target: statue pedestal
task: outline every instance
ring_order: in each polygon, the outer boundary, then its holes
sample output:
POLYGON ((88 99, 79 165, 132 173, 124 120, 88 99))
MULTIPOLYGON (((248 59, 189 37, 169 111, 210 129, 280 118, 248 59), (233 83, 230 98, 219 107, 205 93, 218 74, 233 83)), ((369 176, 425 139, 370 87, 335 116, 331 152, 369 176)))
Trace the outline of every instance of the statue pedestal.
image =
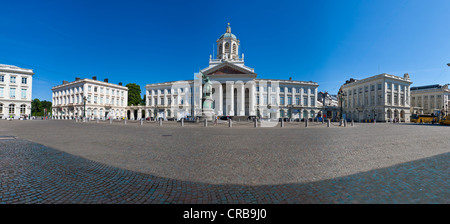
POLYGON ((202 121, 206 119, 208 121, 213 121, 214 119, 214 109, 212 109, 212 105, 213 101, 210 97, 206 97, 202 98, 203 102, 202 115, 200 118, 201 122, 202 121))

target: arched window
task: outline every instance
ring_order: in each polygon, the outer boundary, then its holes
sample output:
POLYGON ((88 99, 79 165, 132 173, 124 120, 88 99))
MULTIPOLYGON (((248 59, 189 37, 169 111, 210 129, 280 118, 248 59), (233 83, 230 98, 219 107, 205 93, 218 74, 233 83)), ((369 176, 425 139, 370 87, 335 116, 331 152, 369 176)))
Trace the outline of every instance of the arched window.
POLYGON ((313 110, 311 110, 310 113, 311 118, 314 118, 315 116, 315 111, 313 110))
POLYGON ((223 46, 222 44, 223 43, 219 44, 218 50, 219 54, 222 54, 222 50, 223 46))
POLYGON ((4 113, 3 112, 3 104, 0 104, 0 114, 4 113))
POLYGON ((14 114, 15 112, 15 105, 14 104, 10 104, 9 107, 9 112, 10 114, 14 114))
POLYGON ((227 43, 225 43, 225 53, 230 53, 230 45, 227 41, 227 43))
POLYGON ((237 54, 237 47, 235 43, 233 43, 232 53, 235 54, 237 54))
POLYGON ((25 114, 26 112, 26 105, 24 104, 23 103, 20 107, 20 114, 25 114))

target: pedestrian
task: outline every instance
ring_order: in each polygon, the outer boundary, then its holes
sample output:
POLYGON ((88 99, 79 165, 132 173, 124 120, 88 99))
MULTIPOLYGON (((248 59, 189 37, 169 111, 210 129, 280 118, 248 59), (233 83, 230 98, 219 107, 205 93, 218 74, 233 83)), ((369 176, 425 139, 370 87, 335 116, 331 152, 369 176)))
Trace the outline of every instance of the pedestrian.
POLYGON ((215 127, 218 123, 218 116, 215 116, 214 125, 215 127))

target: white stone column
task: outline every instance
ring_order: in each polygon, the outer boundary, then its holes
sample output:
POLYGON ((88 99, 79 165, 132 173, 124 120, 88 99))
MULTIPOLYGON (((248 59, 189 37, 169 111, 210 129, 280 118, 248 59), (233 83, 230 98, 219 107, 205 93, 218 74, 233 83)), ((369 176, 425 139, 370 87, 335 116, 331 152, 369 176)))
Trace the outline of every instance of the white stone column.
POLYGON ((238 116, 245 116, 245 92, 244 83, 241 81, 240 81, 235 84, 237 89, 237 107, 235 113, 238 116))
POLYGON ((300 104, 303 106, 305 106, 304 97, 303 93, 304 95, 304 88, 302 88, 304 87, 300 88, 300 104))
POLYGON ((219 115, 223 115, 223 90, 222 83, 219 83, 218 88, 216 91, 218 91, 219 95, 218 93, 218 99, 219 99, 215 106, 218 107, 218 113, 219 115))
POLYGON ((246 85, 249 89, 249 115, 252 116, 256 116, 255 105, 256 100, 254 99, 256 98, 255 93, 256 88, 255 86, 255 82, 253 81, 251 81, 246 84, 246 85))
POLYGON ((234 108, 233 110, 234 104, 234 81, 227 81, 226 84, 226 94, 227 92, 226 99, 226 108, 227 116, 234 116, 234 108))

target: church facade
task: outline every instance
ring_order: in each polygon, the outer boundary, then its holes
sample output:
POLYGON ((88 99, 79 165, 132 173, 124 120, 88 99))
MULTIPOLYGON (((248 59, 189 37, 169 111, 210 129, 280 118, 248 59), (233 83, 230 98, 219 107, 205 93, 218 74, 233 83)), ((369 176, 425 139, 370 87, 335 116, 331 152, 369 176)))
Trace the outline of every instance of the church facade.
POLYGON ((322 111, 317 104, 318 86, 316 82, 306 81, 274 79, 259 79, 254 69, 245 65, 244 60, 244 54, 239 54, 240 40, 230 31, 232 27, 228 26, 225 33, 217 39, 217 54, 214 60, 210 54, 209 66, 194 75, 194 79, 190 80, 150 84, 146 85, 146 107, 131 108, 130 114, 136 114, 132 117, 142 118, 146 117, 170 119, 193 118, 201 116, 202 110, 202 80, 200 72, 211 79, 212 87, 213 109, 216 116, 226 116, 244 118, 255 117, 275 119, 284 118, 295 119, 314 118, 322 111))

